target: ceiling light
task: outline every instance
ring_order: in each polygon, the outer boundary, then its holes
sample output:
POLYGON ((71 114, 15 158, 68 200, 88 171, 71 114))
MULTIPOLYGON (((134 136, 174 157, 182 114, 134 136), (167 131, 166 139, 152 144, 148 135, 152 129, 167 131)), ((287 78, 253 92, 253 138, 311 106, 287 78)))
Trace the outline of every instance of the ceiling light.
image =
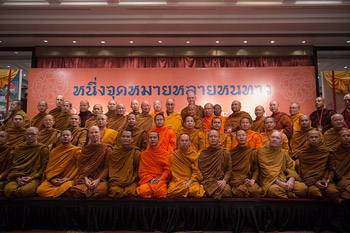
POLYGON ((303 44, 305 44, 307 42, 304 40, 300 42, 303 44))
POLYGON ((10 65, 7 65, 8 68, 10 68, 10 65))
POLYGON ((103 44, 107 43, 104 41, 99 42, 102 44, 103 44))
POLYGON ((16 52, 13 53, 18 54, 17 50, 16 52))
POLYGON ((349 67, 345 66, 343 67, 346 69, 349 67))
POLYGON ((245 40, 245 41, 242 42, 245 44, 247 44, 249 42, 245 40))
POLYGON ((188 40, 185 42, 188 44, 190 44, 190 41, 188 40))
POLYGON ((74 40, 73 39, 73 43, 76 44, 78 42, 74 40))
POLYGON ((130 39, 129 43, 132 44, 135 42, 131 40, 130 39))
POLYGON ((159 40, 158 42, 159 44, 163 43, 163 41, 159 40))
POLYGON ((219 44, 221 42, 217 40, 216 43, 217 44, 219 44))
POLYGON ((0 41, 1 44, 3 42, 1 41, 0 41))
POLYGON ((346 42, 346 43, 350 43, 350 40, 349 40, 347 41, 346 42))
POLYGON ((48 40, 44 40, 44 43, 48 43, 48 40))
POLYGON ((26 76, 26 74, 23 74, 23 76, 26 76))
POLYGON ((269 42, 272 44, 274 44, 276 42, 272 40, 272 41, 269 42))

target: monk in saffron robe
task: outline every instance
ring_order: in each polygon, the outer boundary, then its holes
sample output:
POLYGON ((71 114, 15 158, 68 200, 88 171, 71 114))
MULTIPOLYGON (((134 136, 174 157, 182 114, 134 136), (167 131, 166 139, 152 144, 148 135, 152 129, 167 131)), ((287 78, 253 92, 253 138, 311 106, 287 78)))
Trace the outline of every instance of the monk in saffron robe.
POLYGON ((282 149, 289 150, 288 142, 288 138, 287 137, 283 132, 279 130, 275 130, 276 123, 273 117, 266 117, 264 121, 264 125, 265 131, 261 133, 262 138, 263 142, 263 145, 267 145, 270 143, 270 139, 271 135, 274 131, 277 131, 281 133, 282 135, 283 142, 281 146, 282 149))
POLYGON ((143 198, 166 198, 167 194, 167 183, 169 182, 171 175, 171 166, 170 157, 168 152, 158 147, 158 144, 160 140, 159 136, 157 132, 150 132, 148 135, 148 141, 149 145, 146 150, 141 153, 141 157, 139 167, 139 186, 136 190, 139 196, 143 198))
POLYGON ((15 114, 13 117, 13 127, 7 128, 6 131, 9 135, 9 139, 7 143, 8 146, 13 147, 20 144, 25 141, 25 136, 26 128, 24 127, 25 121, 23 116, 18 114, 15 114))
POLYGON ((56 119, 55 117, 55 128, 61 131, 65 130, 69 128, 69 122, 70 118, 72 115, 71 111, 72 107, 72 104, 68 101, 64 101, 64 102, 62 105, 62 110, 61 114, 58 115, 56 119))
POLYGON ((329 110, 324 107, 325 105, 325 99, 321 97, 317 97, 315 100, 315 106, 317 110, 313 112, 310 114, 311 126, 317 129, 323 133, 323 134, 329 129, 332 127, 331 124, 331 116, 335 114, 336 112, 333 110, 329 110))
POLYGON ((275 120, 276 125, 275 128, 277 130, 282 130, 283 133, 287 136, 288 140, 290 140, 293 134, 293 122, 287 114, 279 111, 279 105, 278 101, 274 101, 276 100, 272 101, 271 101, 269 105, 269 108, 272 113, 272 115, 271 115, 275 120))
POLYGON ((38 142, 39 131, 36 127, 31 127, 26 130, 26 142, 24 142, 15 147, 13 163, 10 169, 10 171, 7 177, 7 183, 4 188, 4 195, 9 198, 16 198, 31 197, 35 195, 37 187, 39 186, 42 175, 46 167, 47 162, 49 157, 49 149, 44 145, 38 142))
POLYGON ((0 196, 3 196, 3 192, 9 170, 12 164, 14 151, 13 152, 13 148, 9 147, 7 144, 8 138, 9 140, 9 135, 8 133, 4 131, 0 131, 0 196))
POLYGON ((141 113, 139 111, 140 106, 138 100, 134 99, 136 100, 132 100, 131 103, 130 107, 131 107, 132 112, 128 113, 130 114, 134 114, 136 116, 141 113))
POLYGON ((108 112, 104 114, 109 118, 107 119, 109 119, 113 118, 117 113, 117 102, 115 100, 111 100, 108 102, 107 109, 108 107, 108 112))
POLYGON ((125 106, 122 104, 118 104, 116 110, 116 114, 111 117, 112 118, 108 117, 108 128, 112 129, 118 132, 122 131, 122 129, 124 129, 126 125, 125 106))
POLYGON ((97 116, 98 116, 102 114, 103 114, 103 109, 102 105, 98 104, 95 104, 93 107, 93 116, 86 120, 85 124, 85 128, 88 129, 89 129, 93 126, 97 126, 97 116))
POLYGON ((39 113, 35 116, 32 118, 31 122, 31 126, 34 127, 38 128, 40 132, 40 130, 44 129, 43 120, 46 115, 47 115, 46 111, 48 108, 47 102, 45 101, 39 101, 37 108, 38 108, 39 113))
POLYGON ((176 135, 181 128, 182 128, 183 120, 180 114, 174 111, 175 107, 175 100, 171 98, 168 98, 166 102, 166 110, 164 114, 165 118, 165 121, 164 126, 168 127, 174 130, 174 131, 176 135))
POLYGON ((203 177, 198 167, 198 153, 190 149, 191 140, 189 134, 182 134, 179 138, 179 148, 170 155, 171 163, 171 168, 172 178, 169 183, 168 190, 168 197, 172 198, 181 197, 192 197, 199 198, 203 196, 205 192, 203 186, 198 183, 202 181, 203 177))
POLYGON ((50 152, 49 159, 46 169, 42 177, 42 181, 36 192, 41 197, 49 197, 70 196, 69 192, 71 187, 72 187, 75 176, 77 174, 79 162, 79 158, 81 154, 81 148, 75 146, 71 144, 72 136, 70 130, 65 130, 61 132, 60 141, 60 146, 57 147, 50 152))
MULTIPOLYGON (((129 113, 126 120, 127 124, 124 130, 131 131, 133 135, 133 141, 132 145, 137 147, 142 151, 144 151, 147 147, 147 132, 144 130, 137 127, 136 126, 137 122, 136 121, 136 117, 134 114, 130 113, 129 113)), ((117 138, 117 142, 121 141, 120 136, 122 135, 118 134, 117 138)), ((117 146, 119 146, 118 143, 117 146)))
POLYGON ((153 105, 154 111, 151 113, 149 114, 154 118, 157 114, 162 113, 163 113, 162 109, 163 105, 161 100, 158 99, 154 101, 153 105))
POLYGON ((13 117, 18 114, 19 115, 20 115, 24 118, 24 122, 25 121, 23 126, 24 128, 28 128, 30 125, 30 120, 26 113, 22 110, 23 102, 18 100, 14 101, 12 101, 10 105, 10 109, 11 113, 6 117, 2 123, 2 130, 5 130, 9 128, 13 128, 13 117))
MULTIPOLYGON (((204 110, 202 106, 198 105, 196 105, 196 97, 195 93, 191 91, 187 93, 187 97, 188 105, 195 105, 196 112, 196 116, 200 119, 204 117, 204 110)), ((181 115, 183 119, 183 121, 188 114, 189 116, 188 111, 188 106, 181 110, 181 115)))
POLYGON ((300 182, 301 179, 295 170, 293 161, 288 154, 288 150, 280 149, 283 142, 282 134, 276 131, 271 134, 270 144, 259 147, 257 153, 259 169, 259 174, 258 179, 263 190, 263 196, 275 198, 286 198, 307 197, 307 187, 304 183, 300 182))
POLYGON ((54 116, 52 117, 57 118, 59 114, 60 115, 62 111, 62 106, 64 101, 64 97, 63 95, 60 95, 56 96, 56 108, 53 109, 48 112, 48 114, 54 116))
MULTIPOLYGON (((197 109, 196 105, 194 105, 190 104, 189 106, 188 104, 187 110, 187 114, 188 116, 192 116, 194 120, 195 124, 194 128, 197 129, 198 129, 202 131, 203 129, 203 120, 202 120, 203 118, 198 117, 197 114, 197 109)), ((183 118, 184 119, 187 117, 183 118)))
POLYGON ((90 111, 89 110, 90 106, 88 101, 87 100, 83 100, 81 101, 80 102, 80 110, 79 115, 81 122, 80 127, 84 128, 85 126, 85 124, 86 120, 95 115, 90 111))
POLYGON ((253 121, 253 125, 251 130, 255 131, 256 132, 261 133, 265 131, 264 125, 265 115, 264 117, 265 112, 264 107, 260 105, 256 107, 255 110, 256 119, 253 121))
POLYGON ((109 187, 108 196, 114 198, 122 198, 134 196, 137 196, 136 187, 137 189, 138 170, 140 159, 140 149, 132 145, 133 141, 133 136, 131 131, 123 130, 120 134, 120 142, 121 146, 114 147, 110 158, 109 171, 109 187))
POLYGON ((97 117, 97 123, 100 130, 101 139, 101 143, 111 145, 112 147, 116 145, 116 139, 118 135, 118 132, 112 129, 108 128, 107 129, 108 122, 108 118, 106 115, 102 114, 97 117))
POLYGON ((339 134, 341 145, 335 150, 334 154, 335 160, 335 181, 338 188, 339 189, 341 198, 349 200, 350 198, 350 131, 348 130, 344 129, 339 132, 339 134))
POLYGON ((149 114, 150 110, 150 103, 147 101, 143 101, 141 105, 142 112, 136 116, 137 123, 136 127, 143 129, 147 132, 148 132, 155 126, 153 117, 149 114))
POLYGON ((225 133, 226 133, 230 134, 231 138, 233 137, 234 133, 235 132, 240 129, 239 128, 240 120, 244 117, 251 119, 251 117, 247 112, 241 111, 241 103, 238 101, 236 100, 231 103, 231 109, 233 113, 227 117, 224 127, 225 133))
MULTIPOLYGON (((230 135, 229 135, 225 133, 221 132, 222 126, 223 126, 221 118, 217 117, 214 117, 212 120, 212 130, 215 130, 220 133, 220 139, 219 146, 222 147, 227 150, 230 150, 232 144, 230 135)), ((210 145, 208 139, 208 137, 205 137, 205 148, 208 148, 210 145)))
POLYGON ((206 136, 207 132, 208 131, 212 129, 211 125, 212 121, 212 120, 215 116, 214 113, 214 109, 213 104, 209 103, 206 103, 204 107, 204 118, 202 119, 203 123, 203 132, 206 136))
POLYGON ((158 148, 161 148, 169 152, 169 156, 176 148, 176 137, 175 132, 171 129, 167 127, 164 126, 165 119, 164 118, 163 114, 159 114, 154 117, 154 120, 156 127, 155 127, 149 131, 152 132, 156 132, 159 134, 160 140, 159 145, 158 143, 158 148))
POLYGON ((54 128, 53 127, 53 126, 55 123, 54 117, 52 115, 48 115, 44 117, 44 124, 45 128, 44 129, 40 131, 40 135, 38 139, 39 142, 47 146, 50 150, 59 145, 60 141, 60 137, 61 131, 54 128))
POLYGON ((184 127, 180 130, 178 131, 177 138, 179 141, 179 136, 182 134, 188 134, 190 137, 191 141, 190 148, 198 153, 202 151, 202 150, 206 148, 205 145, 205 136, 201 130, 193 128, 195 127, 195 125, 194 118, 191 116, 187 116, 184 120, 184 127))
POLYGON ((72 145, 82 148, 88 143, 88 130, 84 128, 80 128, 81 120, 79 116, 80 115, 75 114, 71 116, 70 121, 70 126, 69 130, 71 131, 72 137, 72 142, 71 140, 72 145))
POLYGON ((325 142, 325 146, 332 150, 335 150, 340 144, 340 140, 338 136, 339 131, 343 129, 347 129, 345 128, 344 117, 340 114, 333 114, 331 118, 331 123, 333 127, 325 132, 324 135, 325 142))
POLYGON ((295 158, 299 160, 299 164, 300 176, 302 180, 308 187, 308 197, 317 199, 326 197, 330 198, 336 202, 341 201, 339 195, 339 191, 335 185, 332 181, 335 174, 335 165, 334 156, 331 154, 329 149, 321 145, 321 139, 318 130, 312 130, 308 132, 308 136, 309 146, 301 151, 295 155, 295 158))
POLYGON ((220 118, 222 123, 222 126, 226 125, 225 124, 225 122, 227 118, 228 117, 222 116, 222 110, 221 105, 217 104, 215 104, 214 107, 214 114, 215 116, 220 118))
POLYGON ((258 177, 259 171, 256 152, 253 148, 247 145, 247 139, 248 141, 247 133, 243 130, 239 130, 236 134, 236 138, 238 145, 234 148, 229 151, 231 156, 232 166, 232 173, 230 183, 233 193, 235 197, 248 198, 259 198, 262 194, 262 190, 256 182, 258 177))
POLYGON ((89 130, 89 134, 88 134, 90 143, 85 147, 83 149, 79 161, 79 166, 77 174, 74 179, 74 183, 71 189, 71 193, 74 198, 94 198, 101 197, 106 195, 108 190, 108 186, 107 179, 109 164, 110 157, 112 150, 111 146, 106 144, 102 144, 100 140, 100 129, 96 126, 92 126, 89 130))
POLYGON ((342 115, 343 115, 345 124, 345 127, 348 129, 350 129, 350 94, 346 94, 344 97, 344 101, 345 107, 338 112, 342 115))
MULTIPOLYGON (((249 129, 251 129, 251 118, 249 118, 243 117, 240 121, 240 129, 245 131, 247 135, 248 139, 247 140, 246 145, 251 147, 256 150, 262 145, 263 145, 262 140, 262 136, 258 133, 249 129)), ((238 144, 237 140, 235 135, 232 139, 232 148, 236 147, 238 144)))
POLYGON ((229 152, 223 148, 219 147, 220 135, 216 130, 212 130, 208 132, 208 139, 210 146, 206 149, 201 152, 198 159, 199 168, 203 176, 202 184, 206 193, 209 197, 213 197, 219 201, 222 197, 232 197, 231 186, 227 183, 230 181, 232 172, 231 157, 229 152))
POLYGON ((296 131, 301 129, 301 127, 299 123, 299 119, 303 114, 300 113, 300 104, 296 102, 292 102, 289 106, 289 109, 290 117, 293 122, 293 133, 297 132, 296 131))

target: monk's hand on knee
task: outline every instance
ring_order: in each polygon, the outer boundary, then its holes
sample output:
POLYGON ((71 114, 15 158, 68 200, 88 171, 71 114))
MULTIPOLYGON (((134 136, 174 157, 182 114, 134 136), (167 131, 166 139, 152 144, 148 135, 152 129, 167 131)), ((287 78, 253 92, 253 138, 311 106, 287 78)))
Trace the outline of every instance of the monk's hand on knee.
POLYGON ((294 189, 295 178, 294 177, 290 177, 286 183, 287 185, 287 191, 290 191, 294 189))
POLYGON ((51 179, 50 182, 51 183, 56 186, 60 186, 60 181, 59 180, 61 179, 57 178, 53 178, 55 179, 51 179))
POLYGON ((150 180, 151 185, 152 184, 158 184, 161 179, 157 177, 150 180))
POLYGON ((316 182, 316 185, 319 189, 324 190, 328 187, 328 185, 329 181, 327 180, 328 181, 324 180, 320 180, 316 182))
POLYGON ((187 187, 188 189, 190 186, 193 182, 192 180, 187 181, 189 182, 184 182, 184 183, 187 187))
POLYGON ((217 182, 220 189, 224 189, 225 185, 226 185, 226 181, 224 180, 221 180, 217 181, 217 182))
POLYGON ((255 181, 254 179, 245 179, 245 185, 248 187, 252 187, 254 185, 255 181))

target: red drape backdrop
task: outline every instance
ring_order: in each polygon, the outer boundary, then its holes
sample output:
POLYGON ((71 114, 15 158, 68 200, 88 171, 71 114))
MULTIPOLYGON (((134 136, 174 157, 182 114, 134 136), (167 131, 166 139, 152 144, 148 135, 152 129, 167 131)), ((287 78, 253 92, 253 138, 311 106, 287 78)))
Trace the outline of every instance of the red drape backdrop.
POLYGON ((298 57, 224 57, 223 58, 213 57, 39 57, 37 67, 40 68, 200 68, 223 67, 272 67, 295 66, 311 66, 311 57, 306 56, 298 57))

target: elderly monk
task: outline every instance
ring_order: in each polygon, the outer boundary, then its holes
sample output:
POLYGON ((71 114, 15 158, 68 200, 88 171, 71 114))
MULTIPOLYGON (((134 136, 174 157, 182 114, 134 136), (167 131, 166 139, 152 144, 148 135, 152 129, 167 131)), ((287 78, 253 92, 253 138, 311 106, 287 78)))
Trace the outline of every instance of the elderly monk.
POLYGON ((282 131, 276 130, 275 129, 276 124, 274 118, 272 117, 266 117, 264 121, 264 125, 265 131, 261 133, 262 138, 263 142, 263 145, 268 145, 270 142, 270 137, 273 132, 276 131, 280 132, 282 135, 283 142, 281 146, 281 148, 286 149, 284 150, 289 150, 288 142, 288 138, 287 137, 282 131))
POLYGON ((43 121, 44 117, 47 115, 46 111, 48 108, 47 102, 45 101, 39 101, 37 107, 37 108, 39 112, 37 115, 32 118, 31 122, 31 126, 34 127, 39 128, 37 129, 42 130, 44 128, 43 121))
POLYGON ((10 107, 11 114, 10 114, 6 117, 2 123, 2 130, 5 130, 13 127, 13 119, 14 115, 18 114, 22 116, 23 116, 25 122, 23 127, 27 129, 30 125, 30 120, 26 113, 22 110, 23 104, 23 102, 18 100, 11 102, 10 107))
POLYGON ((103 109, 102 105, 98 104, 95 104, 93 107, 93 116, 86 120, 85 124, 85 128, 89 129, 90 128, 92 127, 90 126, 97 126, 97 116, 101 115, 102 113, 103 115, 103 109))
POLYGON ((118 132, 112 129, 108 128, 107 129, 108 122, 108 118, 106 115, 102 114, 97 117, 97 122, 100 132, 101 139, 101 143, 111 145, 112 147, 115 146, 117 141, 116 140, 118 133, 118 132))
POLYGON ((139 101, 135 99, 136 100, 132 100, 131 103, 130 107, 131 107, 132 112, 129 112, 135 115, 136 117, 139 113, 140 115, 139 108, 140 108, 139 101))
POLYGON ((340 144, 340 140, 338 136, 339 131, 343 129, 347 129, 345 128, 344 117, 340 114, 333 114, 331 118, 331 123, 333 127, 325 132, 324 135, 325 142, 325 146, 332 150, 336 149, 340 144))
POLYGON ((88 101, 87 100, 83 100, 81 101, 80 102, 80 109, 79 116, 81 120, 80 127, 85 127, 85 124, 86 120, 95 115, 90 111, 89 110, 90 106, 88 101))
POLYGON ((341 198, 346 199, 350 199, 350 131, 346 129, 342 129, 338 134, 340 138, 341 145, 336 149, 334 153, 335 161, 335 181, 338 188, 339 189, 341 198))
POLYGON ((327 130, 331 128, 331 116, 335 114, 336 112, 333 110, 329 110, 324 107, 325 105, 325 99, 321 97, 317 97, 315 100, 315 106, 317 110, 315 111, 310 114, 311 126, 319 130, 320 131, 324 134, 327 130))
POLYGON ((26 128, 24 127, 25 121, 23 116, 18 114, 14 114, 12 122, 13 122, 13 126, 9 128, 6 129, 6 131, 9 135, 9 139, 7 143, 8 146, 13 147, 25 141, 25 136, 26 128))
MULTIPOLYGON (((195 128, 198 129, 202 131, 203 129, 203 122, 202 118, 198 117, 197 114, 197 106, 192 104, 190 104, 189 106, 188 104, 187 110, 187 114, 188 116, 192 116, 195 122, 195 128)), ((187 117, 185 116, 183 119, 184 119, 187 117)))
MULTIPOLYGON (((132 145, 137 147, 142 151, 144 151, 147 147, 147 132, 144 130, 137 127, 136 126, 136 117, 134 114, 130 113, 127 116, 126 122, 127 124, 124 130, 127 130, 132 132, 133 136, 133 141, 132 145)), ((121 141, 120 140, 120 134, 118 134, 117 138, 117 142, 121 141)))
POLYGON ((60 95, 56 96, 56 108, 52 109, 47 113, 51 115, 55 117, 53 118, 57 118, 58 115, 61 114, 62 110, 62 106, 64 101, 64 97, 63 95, 60 95))
POLYGON ((344 97, 344 101, 345 107, 338 112, 342 115, 343 115, 345 123, 345 126, 348 130, 350 127, 350 94, 346 94, 344 97))
POLYGON ((293 161, 288 154, 288 150, 280 149, 283 142, 282 134, 276 131, 271 134, 270 145, 264 145, 259 148, 257 153, 259 169, 259 174, 258 178, 261 186, 263 190, 263 196, 275 198, 287 198, 306 197, 307 193, 307 187, 304 183, 300 182, 300 178, 295 170, 293 161))
POLYGON ((153 117, 149 114, 150 110, 150 103, 147 101, 143 101, 141 105, 141 108, 142 112, 136 116, 137 124, 136 126, 139 128, 143 129, 147 132, 148 132, 155 126, 153 117))
POLYGON ((7 146, 7 142, 9 138, 9 134, 8 133, 4 131, 0 131, 0 196, 3 196, 3 192, 9 170, 12 164, 13 158, 13 147, 7 146))
POLYGON ((204 110, 202 106, 198 105, 196 105, 196 96, 194 92, 191 91, 187 93, 187 96, 188 106, 182 109, 181 114, 181 115, 183 119, 188 115, 188 107, 190 105, 195 105, 196 111, 196 116, 201 119, 202 118, 204 117, 204 110))
POLYGON ((199 198, 203 196, 205 192, 203 186, 199 182, 204 178, 198 168, 198 153, 190 148, 191 140, 189 134, 181 134, 179 138, 179 148, 170 155, 171 163, 171 168, 172 178, 169 183, 168 190, 168 197, 172 198, 181 197, 192 197, 199 198))
POLYGON ((114 100, 110 100, 107 105, 108 110, 107 114, 106 112, 105 114, 108 118, 109 119, 113 118, 117 113, 117 102, 114 100))
MULTIPOLYGON (((247 136, 247 138, 246 145, 251 147, 256 150, 262 145, 263 145, 262 140, 262 136, 258 133, 254 131, 251 130, 251 118, 242 117, 240 121, 240 129, 245 131, 247 136)), ((232 148, 236 147, 238 144, 236 137, 233 137, 232 140, 232 148)))
POLYGON ((113 118, 108 117, 109 121, 108 126, 108 128, 110 128, 118 132, 125 128, 126 124, 126 116, 125 114, 126 110, 124 105, 122 104, 118 104, 116 108, 116 114, 111 117, 113 118))
POLYGON ((64 101, 62 105, 62 110, 61 114, 58 115, 56 119, 55 117, 55 128, 61 131, 65 130, 69 128, 69 122, 70 118, 72 115, 71 111, 72 109, 72 104, 68 101, 64 101))
POLYGON ((15 147, 13 163, 8 174, 7 179, 8 183, 4 186, 4 193, 6 197, 11 198, 19 197, 20 198, 27 197, 31 197, 35 195, 37 187, 39 186, 42 175, 46 167, 47 162, 49 157, 49 149, 44 145, 38 142, 39 131, 36 127, 31 127, 26 130, 26 142, 24 142, 15 147))
POLYGON ((232 191, 235 197, 246 198, 259 198, 262 194, 262 190, 256 182, 259 172, 259 168, 258 168, 256 151, 251 147, 247 146, 247 142, 248 138, 246 131, 242 130, 238 130, 236 134, 236 138, 238 145, 234 148, 229 151, 231 156, 232 166, 232 174, 230 182, 231 188, 232 186, 232 191))
POLYGON ((216 130, 212 130, 208 132, 208 139, 210 146, 206 149, 201 152, 200 153, 198 161, 200 170, 203 175, 203 179, 202 184, 206 193, 209 197, 213 197, 219 201, 222 197, 232 197, 232 193, 230 185, 228 183, 230 180, 232 171, 231 158, 230 153, 226 150, 219 146, 220 138, 220 134, 216 130))
POLYGON ((270 102, 269 107, 269 108, 272 113, 272 115, 271 115, 275 120, 276 125, 275 128, 277 130, 282 130, 283 132, 287 137, 290 140, 293 134, 293 122, 289 116, 286 113, 282 112, 279 111, 279 102, 274 100, 270 102))
POLYGON ((321 144, 321 138, 319 132, 316 130, 310 130, 307 135, 308 135, 309 146, 301 151, 295 155, 295 158, 299 160, 299 173, 303 182, 308 186, 308 197, 317 199, 327 197, 337 202, 341 201, 340 200, 339 195, 339 191, 336 186, 331 182, 335 174, 335 165, 334 156, 330 152, 330 150, 321 144))
POLYGON ((100 138, 100 129, 96 126, 92 126, 89 130, 89 134, 88 134, 90 143, 85 147, 83 149, 79 161, 79 166, 77 174, 74 179, 74 183, 71 189, 71 193, 74 198, 95 198, 107 195, 108 188, 108 184, 106 180, 107 179, 109 164, 110 157, 112 150, 111 146, 106 144, 102 144, 100 138))
POLYGON ((205 136, 201 130, 195 128, 195 122, 193 117, 191 116, 186 116, 184 120, 184 127, 180 130, 178 132, 177 136, 177 140, 179 140, 179 136, 182 134, 188 134, 190 137, 191 141, 190 148, 198 153, 202 151, 202 150, 206 148, 205 145, 205 136))
POLYGON ((54 148, 55 146, 59 145, 60 141, 60 137, 61 131, 54 128, 53 127, 53 126, 55 123, 54 117, 52 115, 48 115, 44 117, 44 129, 40 131, 40 135, 38 139, 39 142, 47 146, 50 150, 54 148))
POLYGON ((260 105, 255 108, 255 113, 256 117, 254 121, 253 120, 253 125, 251 130, 255 131, 256 132, 261 133, 265 131, 264 125, 265 115, 264 117, 265 111, 265 110, 263 106, 260 105))
POLYGON ((79 116, 80 115, 75 114, 73 115, 72 115, 69 121, 70 121, 70 126, 69 130, 71 131, 72 137, 72 142, 71 140, 72 145, 82 148, 88 143, 88 130, 85 128, 80 128, 81 120, 79 116))
POLYGON ((289 109, 290 117, 293 122, 293 133, 300 129, 301 128, 299 122, 299 117, 303 115, 303 114, 300 113, 300 104, 296 102, 292 102, 289 106, 289 109))
POLYGON ((231 109, 233 113, 227 117, 224 127, 225 133, 226 133, 230 134, 231 138, 233 137, 234 133, 235 132, 239 129, 239 125, 241 118, 246 117, 251 119, 251 117, 247 112, 241 111, 241 104, 239 101, 235 100, 231 103, 231 109))
POLYGON ((60 146, 57 147, 50 152, 49 159, 46 169, 42 177, 42 181, 36 192, 41 197, 53 197, 66 196, 70 196, 70 189, 73 185, 73 181, 78 170, 78 166, 79 158, 81 154, 81 148, 75 146, 71 144, 72 136, 71 132, 69 130, 65 130, 61 132, 60 141, 60 146))
POLYGON ((171 175, 171 166, 170 157, 168 152, 158 147, 159 142, 160 140, 158 132, 150 132, 148 135, 148 143, 149 145, 147 149, 141 153, 141 156, 138 175, 139 175, 139 187, 136 189, 139 196, 143 198, 166 198, 167 194, 167 183, 169 182, 171 175))
MULTIPOLYGON (((215 130, 220 133, 220 139, 219 146, 222 147, 227 150, 230 150, 231 148, 232 143, 231 138, 228 134, 221 132, 222 127, 223 125, 221 120, 222 119, 218 117, 214 117, 211 124, 212 130, 215 130)), ((209 147, 209 145, 210 145, 207 137, 205 137, 205 148, 209 147)))
POLYGON ((154 101, 153 105, 154 111, 150 114, 153 118, 154 117, 158 114, 163 112, 162 111, 163 105, 161 100, 158 99, 154 101))
POLYGON ((156 127, 152 128, 150 132, 156 132, 159 134, 160 140, 158 147, 169 152, 169 156, 176 148, 176 135, 174 131, 171 128, 167 127, 164 126, 164 120, 165 122, 164 115, 162 114, 157 114, 154 118, 154 120, 156 127))
MULTIPOLYGON (((210 103, 206 103, 204 107, 204 111, 205 117, 202 119, 203 123, 203 133, 206 134, 207 134, 208 131, 212 129, 212 121, 214 117, 217 117, 214 114, 214 108, 212 104, 210 103)), ((220 132, 224 133, 224 128, 223 126, 220 130, 220 132)))
POLYGON ((175 100, 172 98, 168 98, 166 101, 166 110, 164 114, 165 118, 165 121, 164 126, 166 126, 174 130, 175 133, 177 134, 178 131, 182 128, 183 120, 180 114, 174 111, 175 107, 175 100))
POLYGON ((136 187, 137 189, 138 170, 140 159, 140 155, 141 153, 138 147, 133 146, 133 136, 131 131, 123 130, 120 134, 120 142, 121 146, 114 148, 110 158, 109 171, 109 185, 108 196, 114 198, 122 198, 134 196, 137 196, 136 187))

